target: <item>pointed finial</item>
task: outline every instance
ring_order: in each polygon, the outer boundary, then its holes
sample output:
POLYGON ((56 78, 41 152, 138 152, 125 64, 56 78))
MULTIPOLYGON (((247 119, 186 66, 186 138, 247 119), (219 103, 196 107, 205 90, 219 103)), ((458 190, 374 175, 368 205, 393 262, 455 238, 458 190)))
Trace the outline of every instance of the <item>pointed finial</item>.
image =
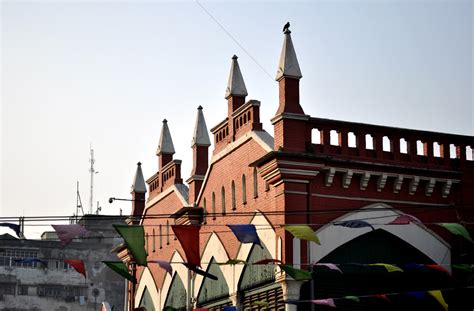
POLYGON ((164 118, 161 131, 160 138, 158 146, 156 153, 156 155, 159 155, 163 153, 172 154, 176 153, 175 152, 174 147, 169 129, 167 124, 167 120, 165 119, 164 118))
POLYGON ((246 88, 240 69, 237 59, 239 58, 235 55, 233 55, 232 60, 229 76, 228 84, 226 89, 225 98, 227 99, 231 96, 247 96, 248 94, 246 88))
POLYGON ((198 109, 194 131, 192 142, 192 147, 196 145, 203 146, 210 146, 210 141, 206 124, 202 110, 202 106, 199 106, 198 109))
POLYGON ((143 173, 141 167, 141 162, 138 162, 136 172, 132 186, 132 190, 130 191, 137 193, 145 193, 147 192, 146 185, 144 180, 143 173))
POLYGON ((285 26, 283 30, 285 36, 281 52, 279 64, 277 73, 276 77, 276 81, 280 80, 284 77, 288 77, 298 79, 302 78, 302 76, 299 65, 294 48, 291 37, 291 32, 289 29, 289 21, 285 26))

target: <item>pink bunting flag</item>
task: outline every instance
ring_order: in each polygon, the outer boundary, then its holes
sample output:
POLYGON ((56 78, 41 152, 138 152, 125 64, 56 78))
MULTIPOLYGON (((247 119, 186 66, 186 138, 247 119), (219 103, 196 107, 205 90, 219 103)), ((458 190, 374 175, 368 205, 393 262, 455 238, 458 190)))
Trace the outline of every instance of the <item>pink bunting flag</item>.
POLYGON ((82 274, 86 279, 86 271, 84 263, 82 260, 71 259, 67 259, 63 261, 72 266, 78 273, 82 274))
POLYGON ((417 218, 411 215, 407 214, 402 214, 397 217, 392 221, 389 223, 387 224, 396 225, 405 225, 411 223, 421 223, 421 221, 417 218))
POLYGON ((166 261, 162 260, 149 260, 148 263, 156 263, 167 272, 172 276, 172 267, 170 263, 166 261))
POLYGON ((61 245, 64 246, 70 243, 74 238, 85 235, 88 231, 82 226, 78 224, 72 224, 70 225, 50 225, 53 227, 57 234, 61 242, 61 245))
POLYGON ((336 307, 335 303, 333 299, 320 299, 316 300, 312 300, 310 301, 314 304, 320 305, 323 305, 336 308, 336 307))
POLYGON ((314 265, 317 266, 324 266, 332 270, 335 270, 341 272, 339 273, 343 273, 341 269, 335 264, 329 263, 318 263, 314 265))

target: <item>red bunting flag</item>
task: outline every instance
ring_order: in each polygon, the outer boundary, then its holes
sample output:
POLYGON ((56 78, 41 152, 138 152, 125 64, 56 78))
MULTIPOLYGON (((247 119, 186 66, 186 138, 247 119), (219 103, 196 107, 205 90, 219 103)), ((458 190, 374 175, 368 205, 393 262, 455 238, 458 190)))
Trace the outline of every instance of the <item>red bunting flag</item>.
POLYGON ((67 259, 63 261, 72 266, 78 273, 82 274, 86 279, 86 272, 84 262, 81 260, 71 259, 67 259))
POLYGON ((176 237, 179 241, 186 255, 187 263, 194 266, 201 267, 200 260, 200 249, 199 234, 200 226, 186 225, 171 225, 172 229, 176 237))

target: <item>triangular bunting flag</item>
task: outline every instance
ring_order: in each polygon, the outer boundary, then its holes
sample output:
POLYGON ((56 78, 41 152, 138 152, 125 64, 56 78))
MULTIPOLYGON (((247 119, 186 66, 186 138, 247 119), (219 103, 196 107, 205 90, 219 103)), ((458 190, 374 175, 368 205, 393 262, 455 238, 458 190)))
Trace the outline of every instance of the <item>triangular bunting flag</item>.
POLYGON ((86 279, 86 271, 84 263, 82 260, 71 259, 67 259, 63 261, 72 266, 78 273, 82 274, 86 279))
POLYGON ((372 264, 368 264, 368 266, 379 266, 383 267, 389 272, 405 272, 402 269, 394 265, 383 263, 376 263, 372 264))
POLYGON ((227 225, 232 231, 238 240, 242 243, 252 243, 257 244, 261 246, 261 242, 256 231, 256 227, 254 225, 250 224, 238 224, 236 225, 227 225))
POLYGON ((448 311, 448 305, 445 301, 443 296, 440 290, 431 290, 433 291, 428 291, 429 294, 435 298, 438 302, 444 309, 446 311, 448 311))
POLYGON ((334 225, 337 226, 342 226, 352 228, 358 228, 369 227, 373 230, 375 230, 373 226, 366 221, 362 220, 347 220, 349 221, 335 222, 334 225))
POLYGON ((73 239, 84 235, 88 232, 84 227, 78 224, 71 224, 69 225, 51 225, 56 232, 57 235, 61 242, 61 245, 64 246, 72 242, 73 239))
POLYGON ((472 243, 474 243, 469 233, 466 228, 462 225, 457 223, 437 223, 437 225, 442 226, 453 234, 458 235, 460 235, 472 243))
POLYGON ((235 259, 229 259, 227 262, 223 263, 218 263, 218 265, 233 265, 242 264, 246 265, 248 264, 245 260, 235 259))
POLYGON ((113 225, 116 230, 123 238, 128 250, 129 250, 138 265, 143 266, 147 266, 147 254, 145 248, 144 230, 143 226, 136 225, 132 226, 115 224, 113 225))
POLYGON ((284 228, 289 232, 296 238, 300 239, 301 240, 305 240, 312 241, 319 245, 320 245, 320 241, 316 234, 310 226, 306 225, 285 225, 284 228))
POLYGON ((346 296, 342 297, 342 298, 355 301, 356 302, 360 302, 360 301, 359 297, 355 296, 346 296))
POLYGON ((440 271, 449 275, 451 275, 451 274, 448 270, 441 266, 436 264, 426 264, 425 267, 427 267, 427 268, 440 271))
POLYGON ((278 266, 284 271, 295 280, 300 281, 310 280, 312 279, 312 275, 310 272, 303 270, 294 268, 290 265, 285 265, 283 264, 278 266))
POLYGON ((186 255, 187 263, 199 267, 201 266, 200 261, 200 243, 199 236, 200 226, 188 225, 171 225, 172 229, 176 237, 179 241, 186 255))
POLYGON ((129 272, 126 266, 123 262, 119 261, 103 261, 104 264, 117 273, 128 280, 134 283, 137 283, 137 281, 129 272))
POLYGON ((314 304, 320 305, 323 305, 336 308, 336 306, 334 300, 335 299, 320 299, 316 300, 312 300, 310 301, 314 304))
POLYGON ((403 214, 398 216, 395 219, 387 224, 391 225, 405 225, 413 222, 417 223, 421 223, 421 221, 415 217, 411 215, 407 214, 403 214))
POLYGON ((172 267, 170 263, 166 261, 162 260, 149 260, 148 263, 156 263, 162 268, 168 272, 171 276, 173 275, 172 271, 172 267))
POLYGON ((337 272, 343 273, 341 269, 335 264, 329 263, 316 263, 315 266, 324 266, 332 270, 339 271, 337 272))
POLYGON ((36 258, 25 258, 21 259, 15 259, 13 260, 17 263, 27 264, 36 262, 39 263, 40 263, 44 266, 47 267, 47 265, 48 265, 46 261, 36 258))
POLYGON ((19 238, 22 238, 24 236, 21 234, 20 227, 20 226, 16 224, 10 223, 0 223, 0 227, 7 227, 13 230, 19 238))

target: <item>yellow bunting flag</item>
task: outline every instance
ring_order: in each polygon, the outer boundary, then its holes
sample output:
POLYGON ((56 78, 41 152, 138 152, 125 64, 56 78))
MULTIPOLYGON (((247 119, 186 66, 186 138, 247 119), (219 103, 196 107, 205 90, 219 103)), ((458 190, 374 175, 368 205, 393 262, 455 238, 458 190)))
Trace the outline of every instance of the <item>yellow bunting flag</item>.
POLYGON ((389 272, 405 272, 402 269, 394 265, 383 263, 376 263, 372 264, 368 264, 368 266, 379 266, 383 267, 389 272))
POLYGON ((444 310, 448 311, 448 304, 446 303, 440 290, 431 290, 433 291, 428 291, 429 294, 435 298, 444 309, 444 310))

